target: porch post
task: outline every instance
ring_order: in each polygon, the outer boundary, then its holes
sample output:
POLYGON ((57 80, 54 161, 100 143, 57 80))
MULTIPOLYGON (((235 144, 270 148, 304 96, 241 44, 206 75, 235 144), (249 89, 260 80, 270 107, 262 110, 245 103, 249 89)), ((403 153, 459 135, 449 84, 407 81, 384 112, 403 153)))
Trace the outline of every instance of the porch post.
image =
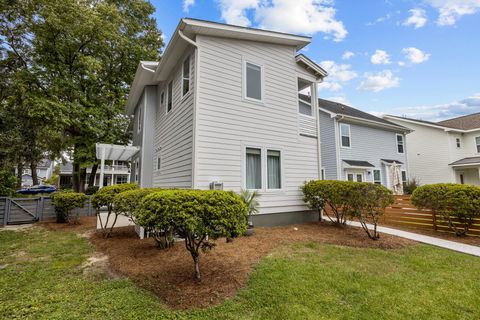
POLYGON ((102 147, 101 153, 101 157, 100 174, 100 179, 99 188, 102 188, 103 186, 104 174, 105 156, 105 147, 102 147))

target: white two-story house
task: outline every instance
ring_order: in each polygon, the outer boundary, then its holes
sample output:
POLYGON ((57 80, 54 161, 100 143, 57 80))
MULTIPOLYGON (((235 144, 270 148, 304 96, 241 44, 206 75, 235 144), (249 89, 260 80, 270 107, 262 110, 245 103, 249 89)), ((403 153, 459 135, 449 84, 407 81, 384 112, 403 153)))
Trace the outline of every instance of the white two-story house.
POLYGON ((421 184, 441 183, 446 182, 480 185, 480 112, 439 122, 432 122, 388 115, 383 118, 409 128, 413 131, 406 139, 408 145, 407 154, 409 161, 409 177, 418 179, 421 184))
POLYGON ((132 158, 131 181, 137 181, 142 187, 189 188, 202 189, 221 188, 238 192, 242 189, 259 190, 260 214, 253 219, 257 225, 271 225, 314 220, 318 218, 303 202, 300 187, 305 181, 322 178, 320 133, 317 97, 317 85, 326 75, 326 71, 298 51, 310 43, 311 38, 307 37, 191 19, 182 19, 173 34, 160 62, 141 62, 137 70, 126 107, 127 114, 135 116, 133 144, 140 149, 132 158), (299 92, 310 94, 312 103, 304 105, 299 103, 299 92))

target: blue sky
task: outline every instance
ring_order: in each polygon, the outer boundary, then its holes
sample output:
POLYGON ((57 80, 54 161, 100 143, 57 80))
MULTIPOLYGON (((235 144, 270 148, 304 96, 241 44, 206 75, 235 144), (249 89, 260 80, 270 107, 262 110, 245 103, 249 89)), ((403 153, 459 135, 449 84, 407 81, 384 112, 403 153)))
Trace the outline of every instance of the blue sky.
POLYGON ((312 43, 302 52, 327 69, 330 75, 320 89, 320 97, 339 101, 369 112, 378 114, 387 113, 408 116, 428 120, 438 120, 480 111, 480 0, 426 0, 420 1, 400 0, 192 0, 157 0, 152 2, 156 8, 156 20, 167 41, 182 17, 190 17, 313 36, 312 43))

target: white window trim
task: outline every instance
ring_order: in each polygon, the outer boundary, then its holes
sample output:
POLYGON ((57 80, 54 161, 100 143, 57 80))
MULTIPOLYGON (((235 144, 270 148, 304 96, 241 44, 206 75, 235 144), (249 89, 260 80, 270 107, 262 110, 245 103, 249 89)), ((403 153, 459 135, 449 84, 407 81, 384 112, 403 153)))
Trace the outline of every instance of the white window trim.
POLYGON ((243 182, 242 184, 244 189, 251 191, 263 191, 265 186, 264 183, 264 175, 265 177, 264 166, 265 161, 264 158, 264 148, 261 146, 253 144, 245 144, 242 149, 243 151, 243 166, 242 164, 243 170, 243 182), (260 149, 261 153, 261 188, 257 189, 253 189, 247 188, 246 183, 247 179, 246 160, 247 149, 260 149))
POLYGON ((265 147, 265 184, 266 192, 275 192, 282 191, 284 187, 284 179, 283 170, 284 172, 283 165, 283 150, 280 148, 269 147, 265 147), (271 151, 276 151, 280 152, 280 183, 281 187, 280 188, 272 189, 268 188, 268 153, 269 149, 271 151))
MULTIPOLYGON (((181 95, 182 99, 189 95, 192 90, 191 85, 191 55, 187 55, 183 61, 182 64, 181 83, 181 95), (189 60, 189 73, 188 77, 189 85, 189 89, 184 95, 184 66, 185 62, 188 58, 189 60)), ((172 110, 173 108, 173 102, 172 104, 172 110)))
POLYGON ((165 109, 165 114, 169 114, 173 109, 173 85, 174 83, 173 79, 169 81, 168 81, 166 85, 166 92, 165 109), (169 90, 169 84, 172 83, 172 103, 171 110, 168 110, 168 101, 170 97, 169 90))
POLYGON ((381 168, 378 168, 376 167, 372 169, 372 183, 376 184, 375 183, 375 176, 374 172, 377 171, 381 172, 380 173, 380 185, 383 185, 382 171, 381 168))
POLYGON ((243 100, 251 102, 259 103, 260 104, 264 104, 265 95, 264 64, 257 61, 251 59, 243 58, 242 61, 242 73, 243 77, 242 82, 242 94, 243 100), (246 70, 247 66, 247 63, 257 66, 261 68, 261 100, 248 97, 247 96, 247 74, 246 70))
POLYGON ((480 140, 480 136, 476 136, 475 138, 474 136, 475 151, 476 154, 480 154, 479 150, 478 152, 478 147, 480 144, 477 144, 477 138, 479 138, 480 140))
POLYGON ((264 193, 275 193, 284 192, 285 188, 284 152, 284 148, 276 146, 270 145, 261 145, 248 143, 248 144, 243 143, 242 152, 243 152, 242 159, 242 185, 244 189, 251 191, 258 191, 264 193), (257 149, 261 149, 261 189, 247 189, 246 184, 246 151, 248 148, 257 149), (267 150, 280 151, 280 169, 281 189, 269 189, 268 185, 267 150))
POLYGON ((405 154, 405 139, 404 135, 400 134, 396 134, 395 138, 396 148, 397 154, 405 154), (398 147, 399 145, 398 140, 398 136, 402 137, 402 140, 403 152, 399 152, 398 147))
POLYGON ((351 124, 339 123, 339 132, 340 138, 339 136, 340 144, 341 148, 347 149, 351 149, 352 147, 352 141, 350 125, 351 124), (351 146, 343 146, 342 135, 342 126, 347 126, 348 128, 348 134, 350 145, 351 146))

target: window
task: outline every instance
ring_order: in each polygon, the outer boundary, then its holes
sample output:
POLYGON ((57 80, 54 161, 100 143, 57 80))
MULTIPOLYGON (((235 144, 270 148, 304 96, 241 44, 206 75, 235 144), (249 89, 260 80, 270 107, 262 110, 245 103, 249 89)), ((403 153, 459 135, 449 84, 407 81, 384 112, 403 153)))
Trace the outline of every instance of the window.
POLYGON ((116 178, 116 184, 122 184, 127 183, 127 179, 128 179, 126 175, 117 175, 116 178))
POLYGON ((156 166, 157 170, 160 170, 161 166, 161 160, 160 156, 157 156, 157 162, 156 166))
POLYGON ((312 116, 312 108, 311 103, 303 100, 299 99, 299 113, 302 114, 309 116, 312 116))
POLYGON ((184 96, 189 92, 190 88, 190 56, 188 56, 183 63, 182 78, 182 97, 184 96))
POLYGON ((261 149, 253 148, 246 148, 246 189, 262 189, 262 169, 261 171, 262 164, 261 153, 261 149))
POLYGON ((464 179, 464 175, 462 174, 460 174, 460 182, 461 184, 465 184, 464 179))
POLYGON ((326 176, 325 175, 325 170, 323 167, 321 170, 321 180, 325 180, 326 176))
POLYGON ((161 95, 160 102, 163 107, 164 102, 164 98, 165 92, 162 92, 161 95))
POLYGON ((166 111, 167 113, 172 110, 173 88, 173 80, 168 83, 167 92, 167 106, 166 111))
POLYGON ((135 162, 135 182, 138 182, 139 180, 139 163, 137 159, 135 162))
POLYGON ((280 151, 274 150, 267 150, 267 183, 268 189, 281 189, 281 160, 280 151))
POLYGON ((396 135, 397 145, 397 152, 400 153, 404 153, 404 140, 403 135, 398 134, 396 135))
POLYGON ((141 114, 142 116, 141 108, 138 108, 137 121, 137 133, 140 133, 141 131, 141 127, 142 123, 141 114))
POLYGON ((350 148, 351 144, 350 139, 351 141, 350 134, 350 125, 344 124, 340 124, 341 140, 341 146, 343 147, 350 148))
POLYGON ((480 137, 477 137, 475 138, 476 146, 477 153, 480 153, 480 137))
POLYGON ((356 181, 359 182, 363 182, 363 175, 361 174, 356 174, 356 181))
POLYGON ((461 142, 460 138, 456 138, 456 146, 457 148, 461 148, 461 142))
POLYGON ((347 180, 353 182, 354 180, 354 175, 352 173, 348 173, 350 174, 347 174, 347 180))
POLYGON ((407 174, 405 170, 402 170, 401 174, 402 176, 402 182, 403 188, 405 188, 407 184, 407 174))
POLYGON ((373 172, 373 180, 374 184, 382 185, 380 184, 382 184, 381 179, 381 171, 378 169, 374 169, 373 172))
POLYGON ((263 83, 262 67, 248 62, 245 62, 245 96, 246 98, 255 100, 262 101, 262 81, 263 83))

